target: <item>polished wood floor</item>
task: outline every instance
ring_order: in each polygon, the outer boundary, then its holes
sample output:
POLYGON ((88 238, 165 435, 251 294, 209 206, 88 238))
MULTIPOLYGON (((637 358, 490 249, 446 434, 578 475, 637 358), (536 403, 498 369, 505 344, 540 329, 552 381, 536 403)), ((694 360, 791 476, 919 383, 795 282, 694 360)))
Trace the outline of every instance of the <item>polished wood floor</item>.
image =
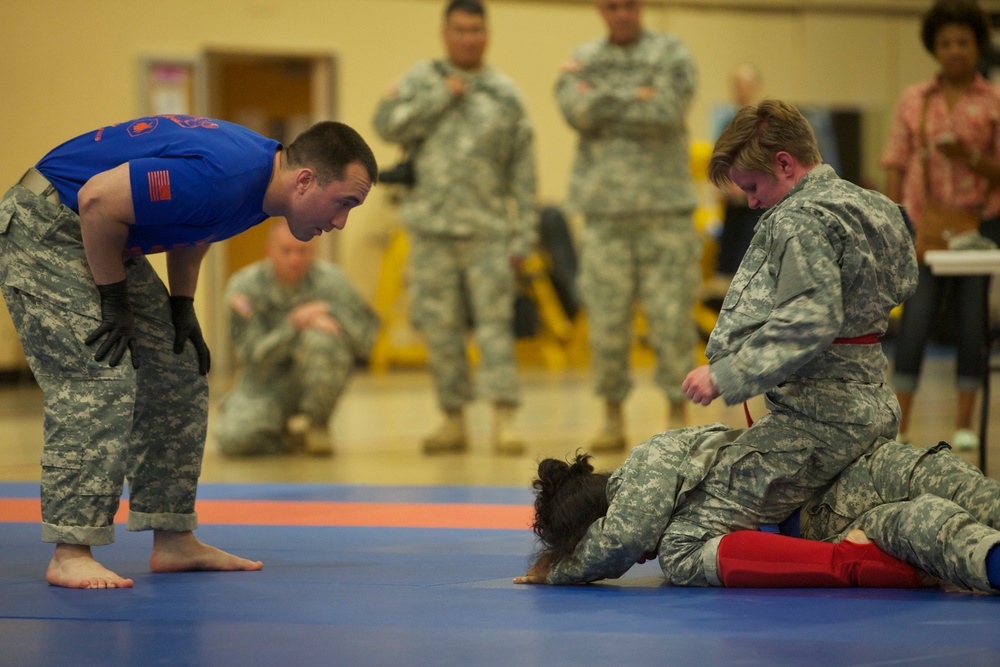
MULTIPOLYGON (((529 486, 538 460, 547 456, 564 457, 586 446, 602 420, 602 405, 593 395, 587 370, 550 371, 526 367, 522 371, 523 405, 517 420, 530 446, 525 454, 515 457, 495 455, 489 445, 490 407, 480 401, 473 405, 468 415, 472 444, 468 453, 427 457, 420 452, 420 439, 437 425, 438 417, 428 375, 422 370, 392 371, 380 374, 359 372, 339 404, 333 424, 338 453, 329 459, 289 456, 250 458, 225 458, 217 452, 210 434, 204 462, 202 480, 212 482, 278 482, 413 485, 474 485, 529 486)), ((41 394, 29 378, 0 386, 0 481, 37 481, 42 438, 41 394)), ((953 435, 954 394, 954 356, 946 352, 929 355, 916 404, 912 435, 918 445, 932 445, 953 435)), ((630 441, 637 442, 668 426, 665 401, 652 383, 650 368, 636 370, 636 386, 625 407, 630 441)), ((721 421, 734 426, 745 425, 742 407, 726 407, 718 402, 708 407, 690 406, 687 424, 721 421)), ((992 392, 988 466, 989 475, 1000 480, 1000 385, 992 392)), ((228 387, 228 378, 212 378, 212 409, 228 387)), ((597 456, 597 467, 610 469, 621 463, 624 453, 597 456)), ((757 398, 749 405, 754 416, 763 413, 762 402, 757 398)), ((978 462, 977 453, 966 453, 968 460, 978 462)))

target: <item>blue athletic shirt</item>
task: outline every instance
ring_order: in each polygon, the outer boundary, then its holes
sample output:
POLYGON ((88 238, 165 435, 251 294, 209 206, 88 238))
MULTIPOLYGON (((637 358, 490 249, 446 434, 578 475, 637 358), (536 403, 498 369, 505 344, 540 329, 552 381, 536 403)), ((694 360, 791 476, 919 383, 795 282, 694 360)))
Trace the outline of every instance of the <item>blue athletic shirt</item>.
POLYGON ((105 127, 70 140, 49 152, 35 167, 56 187, 63 205, 79 212, 78 191, 92 176, 129 162, 132 194, 136 221, 131 227, 126 245, 126 255, 145 254, 224 240, 260 223, 268 217, 263 211, 263 198, 272 173, 275 151, 281 147, 279 143, 233 123, 208 118, 182 115, 166 115, 142 118, 105 127))

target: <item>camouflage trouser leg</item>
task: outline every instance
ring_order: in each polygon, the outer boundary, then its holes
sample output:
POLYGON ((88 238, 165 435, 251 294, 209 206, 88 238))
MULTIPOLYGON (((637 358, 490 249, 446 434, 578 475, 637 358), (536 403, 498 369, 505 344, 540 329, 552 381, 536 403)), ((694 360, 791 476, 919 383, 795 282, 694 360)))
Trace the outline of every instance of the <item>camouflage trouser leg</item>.
POLYGON ((685 398, 680 386, 695 364, 694 354, 697 337, 693 311, 701 277, 701 242, 695 232, 690 214, 667 216, 655 216, 641 221, 645 230, 636 241, 635 249, 638 260, 638 288, 641 305, 649 325, 649 343, 656 353, 655 382, 670 400, 679 401, 685 398))
POLYGON ((585 227, 581 255, 579 287, 582 301, 587 317, 591 364, 596 393, 607 400, 620 402, 625 399, 632 387, 629 371, 629 355, 633 340, 632 326, 637 292, 638 277, 631 220, 627 218, 614 218, 598 219, 589 216, 585 227))
POLYGON ((1000 530, 1000 482, 984 476, 976 467, 945 449, 915 447, 890 440, 869 452, 842 472, 834 483, 812 498, 803 507, 800 524, 803 537, 824 540, 836 539, 850 529, 855 520, 865 512, 879 505, 909 500, 927 494, 953 501, 981 523, 1000 530))
POLYGON ((513 302, 515 286, 505 244, 499 241, 429 238, 413 235, 411 239, 411 263, 413 320, 426 339, 431 369, 440 406, 446 410, 461 409, 474 395, 466 349, 466 334, 468 315, 471 307, 482 361, 480 385, 484 396, 492 400, 515 404, 519 401, 513 338, 513 302))
POLYGON ((466 269, 468 290, 475 324, 475 340, 481 356, 477 384, 480 394, 487 400, 513 405, 519 404, 519 391, 514 346, 513 314, 516 285, 505 242, 484 240, 472 242, 469 254, 469 262, 466 269))
POLYGON ((326 424, 331 417, 337 402, 346 387, 354 366, 354 354, 343 336, 332 336, 320 331, 309 329, 299 334, 299 342, 294 351, 292 376, 297 379, 299 400, 296 412, 300 412, 309 416, 313 424, 326 424))
POLYGON ((886 552, 946 581, 966 588, 993 593, 1000 593, 990 585, 985 566, 988 552, 1000 543, 1000 531, 980 523, 955 502, 927 494, 911 500, 878 506, 867 512, 852 526, 863 529, 870 539, 886 552))
POLYGON ((115 368, 93 360, 95 350, 82 342, 100 323, 100 300, 83 251, 78 217, 71 210, 49 203, 15 185, 0 203, 0 283, 30 366, 45 396, 45 445, 42 456, 42 497, 43 539, 49 542, 100 545, 114 541, 113 523, 126 473, 130 476, 132 503, 141 513, 161 515, 163 527, 174 529, 194 528, 193 504, 206 417, 207 385, 197 372, 197 362, 192 349, 167 373, 156 360, 157 350, 172 350, 172 329, 165 289, 145 259, 130 260, 126 265, 142 359, 150 358, 135 372, 128 356, 115 368), (150 484, 152 468, 175 479, 168 485, 150 484), (149 498, 150 490, 171 486, 166 498, 149 498), (157 448, 173 459, 153 460, 157 448), (186 465, 189 450, 198 465, 186 465))
POLYGON ((730 445, 721 449, 706 478, 688 496, 675 514, 661 542, 659 557, 661 567, 672 584, 691 586, 720 585, 715 569, 718 541, 725 535, 736 530, 757 529, 761 526, 782 521, 833 478, 852 461, 865 452, 878 437, 884 437, 894 429, 895 416, 887 413, 883 424, 826 423, 780 413, 769 413, 744 432, 730 445))
POLYGON ((964 509, 979 522, 1000 531, 1000 481, 984 476, 978 468, 946 449, 923 450, 894 442, 889 442, 874 454, 873 461, 873 477, 877 482, 879 490, 889 500, 902 500, 902 488, 896 487, 895 492, 886 492, 890 484, 898 484, 905 479, 894 462, 900 451, 908 453, 910 457, 921 454, 913 467, 908 486, 907 497, 912 498, 924 494, 930 494, 953 502, 964 509))
POLYGON ((1000 482, 986 477, 975 467, 945 449, 926 449, 888 441, 853 464, 830 486, 807 503, 801 514, 802 536, 811 539, 840 540, 852 529, 861 527, 883 550, 954 584, 991 592, 985 572, 985 555, 1000 539, 1000 482))
POLYGON ((230 393, 225 396, 217 413, 213 429, 216 441, 221 452, 227 455, 257 455, 278 454, 286 451, 285 430, 286 421, 293 413, 296 388, 291 380, 290 368, 286 363, 266 367, 246 368, 230 393))
POLYGON ((219 450, 228 455, 278 454, 288 451, 286 423, 293 414, 306 414, 313 425, 326 425, 331 417, 337 401, 343 392, 354 367, 353 351, 343 337, 309 329, 300 333, 295 340, 291 359, 270 359, 270 365, 246 368, 232 391, 225 397, 215 421, 214 431, 219 450))
POLYGON ((457 256, 455 241, 444 239, 429 239, 412 233, 410 240, 411 309, 414 325, 423 335, 428 349, 429 365, 440 407, 445 410, 459 410, 474 397, 465 342, 468 315, 461 258, 457 256))
POLYGON ((129 485, 130 509, 127 527, 129 531, 150 530, 186 531, 196 529, 195 499, 207 432, 208 394, 207 378, 200 375, 197 354, 189 340, 179 356, 173 352, 174 333, 167 290, 148 262, 143 258, 127 262, 129 289, 136 321, 136 335, 139 342, 141 364, 136 373, 135 409, 131 432, 127 474, 129 485))
POLYGON ((632 386, 629 374, 629 360, 633 337, 634 304, 639 300, 649 325, 649 343, 656 353, 656 383, 672 401, 685 398, 679 386, 693 366, 696 337, 693 308, 699 282, 701 246, 688 213, 617 217, 588 217, 581 260, 580 290, 587 312, 592 366, 598 395, 617 402, 624 400, 632 386))

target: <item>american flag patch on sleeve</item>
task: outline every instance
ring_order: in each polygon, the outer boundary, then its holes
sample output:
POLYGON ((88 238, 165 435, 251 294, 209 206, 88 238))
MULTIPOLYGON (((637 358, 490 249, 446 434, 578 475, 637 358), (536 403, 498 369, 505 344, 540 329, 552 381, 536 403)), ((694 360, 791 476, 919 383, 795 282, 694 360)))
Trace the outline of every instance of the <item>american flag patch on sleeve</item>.
POLYGON ((155 202, 169 200, 171 199, 171 194, 169 172, 168 170, 153 171, 148 173, 148 178, 150 197, 150 201, 155 202))

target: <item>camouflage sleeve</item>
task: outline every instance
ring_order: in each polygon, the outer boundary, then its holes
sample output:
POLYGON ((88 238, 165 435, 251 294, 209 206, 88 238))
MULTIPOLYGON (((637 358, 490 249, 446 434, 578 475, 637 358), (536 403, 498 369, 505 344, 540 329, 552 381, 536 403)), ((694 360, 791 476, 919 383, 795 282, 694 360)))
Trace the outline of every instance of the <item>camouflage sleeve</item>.
POLYGON ((593 133, 600 129, 604 122, 604 118, 599 111, 602 107, 621 109, 634 100, 634 92, 624 95, 619 91, 604 89, 599 90, 591 87, 581 71, 563 72, 556 83, 556 100, 563 115, 568 124, 580 133, 593 133))
POLYGON ((572 555, 554 565, 547 579, 548 584, 573 584, 586 583, 602 579, 619 577, 629 570, 644 554, 656 551, 662 534, 673 512, 679 479, 677 471, 681 467, 650 440, 635 447, 623 466, 616 472, 618 487, 606 516, 592 524, 572 555))
MULTIPOLYGON (((612 120, 618 123, 620 128, 635 136, 659 135, 663 133, 682 131, 686 126, 686 119, 696 88, 696 75, 693 61, 686 47, 675 41, 665 51, 659 65, 651 69, 648 86, 652 89, 652 97, 642 102, 633 101, 619 109, 615 109, 616 115, 612 120)), ((610 107, 605 113, 612 113, 610 107)))
POLYGON ((525 258, 535 249, 537 242, 538 210, 536 196, 536 170, 533 143, 533 132, 527 116, 523 114, 518 126, 513 151, 510 178, 511 195, 516 209, 516 229, 511 246, 511 254, 525 258))
POLYGON ((607 126, 614 126, 616 133, 638 138, 683 130, 696 87, 696 73, 692 58, 686 47, 674 39, 658 55, 658 62, 651 66, 641 84, 652 89, 653 97, 641 101, 636 97, 640 86, 633 81, 607 75, 607 65, 600 66, 601 73, 591 77, 585 55, 581 51, 578 71, 564 72, 557 82, 556 97, 564 117, 572 127, 582 133, 595 132, 607 126))
POLYGON ((710 361, 710 376, 727 404, 734 405, 774 388, 786 380, 799 368, 827 348, 840 331, 844 318, 840 272, 834 247, 820 225, 810 223, 818 213, 795 210, 779 214, 783 218, 774 222, 775 235, 761 267, 742 290, 726 296, 757 303, 753 310, 767 312, 767 316, 733 353, 710 361), (759 307, 769 302, 769 308, 759 307))
POLYGON ((263 286, 255 266, 251 265, 231 278, 226 290, 225 302, 229 308, 230 335, 237 360, 245 364, 259 364, 286 358, 291 344, 297 333, 285 317, 276 328, 270 321, 261 297, 263 286), (251 307, 249 315, 241 314, 232 307, 233 301, 240 294, 248 299, 251 307))
POLYGON ((379 135, 387 141, 403 144, 407 149, 415 146, 429 134, 438 118, 454 101, 445 86, 441 75, 431 62, 424 62, 417 65, 404 75, 392 92, 380 101, 374 117, 374 126, 379 135))

